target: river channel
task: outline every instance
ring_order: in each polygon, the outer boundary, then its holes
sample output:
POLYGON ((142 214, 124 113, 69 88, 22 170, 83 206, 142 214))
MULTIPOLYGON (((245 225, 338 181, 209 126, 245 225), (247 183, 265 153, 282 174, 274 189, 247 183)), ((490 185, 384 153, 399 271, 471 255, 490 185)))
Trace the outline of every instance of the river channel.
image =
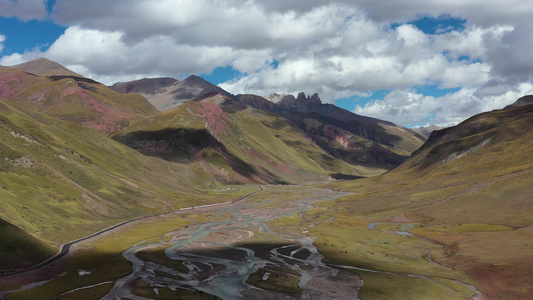
MULTIPOLYGON (((469 288, 476 294, 480 294, 475 287, 455 280, 441 277, 414 275, 403 273, 395 273, 329 263, 313 244, 314 238, 306 234, 310 228, 333 219, 324 218, 300 223, 305 213, 318 201, 334 200, 351 194, 303 186, 271 186, 241 200, 223 204, 192 208, 165 214, 165 218, 186 218, 192 221, 189 225, 168 233, 158 242, 153 243, 153 239, 132 246, 121 254, 133 265, 133 271, 128 275, 113 282, 106 281, 74 289, 58 295, 56 299, 73 296, 75 292, 104 285, 113 285, 103 299, 179 299, 183 297, 189 299, 356 299, 363 282, 353 270, 416 278, 454 288, 444 283, 443 278, 469 288), (159 260, 142 258, 139 254, 148 252, 159 255, 159 260), (290 224, 298 225, 285 230, 290 224), (174 262, 182 265, 178 268, 174 262)), ((47 281, 41 281, 15 290, 0 292, 0 300, 12 292, 29 290, 47 281)), ((395 233, 420 238, 407 232, 410 225, 405 225, 395 233)), ((377 223, 368 224, 369 230, 375 230, 377 223)), ((438 264, 429 258, 428 263, 438 264)))
POLYGON ((104 299, 143 298, 133 294, 132 287, 140 281, 149 286, 156 294, 164 288, 175 290, 188 290, 211 295, 224 299, 358 299, 357 294, 362 283, 357 274, 326 265, 321 254, 317 250, 310 238, 298 233, 292 234, 277 232, 269 228, 268 221, 304 212, 311 207, 313 202, 336 199, 348 194, 315 189, 311 193, 308 187, 300 194, 292 195, 293 199, 280 199, 280 195, 274 193, 268 198, 254 197, 261 200, 248 199, 242 202, 228 206, 216 208, 216 214, 230 217, 224 220, 204 223, 184 228, 172 233, 172 239, 163 243, 155 243, 133 246, 122 255, 134 265, 134 272, 117 281, 104 299), (181 272, 163 265, 141 260, 135 253, 141 250, 157 247, 162 244, 166 245, 165 254, 171 259, 184 262, 189 272, 181 272), (261 270, 260 279, 275 286, 275 280, 296 280, 299 291, 284 293, 262 289, 247 282, 251 275, 261 270), (279 244, 252 244, 252 247, 236 246, 258 234, 275 237, 279 244), (257 247, 264 249, 260 254, 253 250, 257 247), (165 277, 158 276, 162 271, 165 277))

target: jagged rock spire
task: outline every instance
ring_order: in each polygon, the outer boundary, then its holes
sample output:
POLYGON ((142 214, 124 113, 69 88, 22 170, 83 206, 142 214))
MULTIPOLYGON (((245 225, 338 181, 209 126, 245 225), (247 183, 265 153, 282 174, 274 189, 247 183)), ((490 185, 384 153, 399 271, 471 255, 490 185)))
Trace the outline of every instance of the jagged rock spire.
POLYGON ((292 95, 284 95, 274 94, 267 98, 271 98, 273 102, 277 102, 278 104, 286 109, 291 110, 300 111, 304 111, 310 107, 322 104, 321 100, 317 93, 316 93, 311 96, 306 96, 304 92, 300 92, 296 98, 292 95))

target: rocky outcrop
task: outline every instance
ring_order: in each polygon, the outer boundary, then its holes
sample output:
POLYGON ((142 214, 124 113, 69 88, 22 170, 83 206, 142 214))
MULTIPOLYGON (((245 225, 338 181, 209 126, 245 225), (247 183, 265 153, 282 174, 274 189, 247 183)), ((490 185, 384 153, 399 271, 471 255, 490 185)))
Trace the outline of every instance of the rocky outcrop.
POLYGON ((270 96, 264 97, 274 103, 278 104, 282 108, 291 111, 309 111, 309 109, 315 106, 323 104, 318 94, 314 94, 310 96, 306 96, 304 92, 300 92, 295 98, 293 95, 281 94, 271 94, 270 96))

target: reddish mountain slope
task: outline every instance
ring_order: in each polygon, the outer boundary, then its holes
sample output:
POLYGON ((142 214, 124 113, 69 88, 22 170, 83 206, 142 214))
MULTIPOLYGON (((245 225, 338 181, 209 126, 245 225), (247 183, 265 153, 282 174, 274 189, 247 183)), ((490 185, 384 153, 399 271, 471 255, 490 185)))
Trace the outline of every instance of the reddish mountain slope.
POLYGON ((131 93, 139 93, 146 97, 158 110, 163 110, 178 106, 190 100, 198 101, 219 94, 232 99, 233 95, 195 75, 191 75, 186 79, 182 81, 170 78, 163 78, 145 79, 129 82, 122 82, 114 84, 110 88, 122 94, 131 93))
POLYGON ((290 126, 285 119, 273 114, 244 105, 237 100, 225 97, 218 94, 199 101, 190 101, 180 106, 165 111, 160 115, 142 119, 113 135, 114 139, 144 154, 191 165, 197 165, 221 182, 238 183, 258 182, 263 183, 299 183, 305 181, 325 180, 334 174, 365 175, 364 171, 359 170, 333 158, 309 139, 299 130, 290 126))
POLYGON ((317 94, 306 97, 304 93, 300 93, 296 98, 290 95, 276 98, 282 99, 275 103, 261 97, 253 95, 240 95, 239 97, 244 103, 257 108, 268 110, 279 115, 288 120, 291 125, 303 131, 313 141, 331 155, 350 164, 381 170, 387 170, 399 165, 415 150, 425 141, 425 137, 418 134, 408 129, 389 122, 358 115, 330 104, 323 104, 317 94))
POLYGON ((359 116, 330 104, 323 104, 317 94, 307 97, 302 93, 296 98, 290 95, 277 95, 276 103, 255 95, 241 95, 235 96, 197 76, 192 76, 182 81, 175 81, 167 78, 147 79, 126 83, 116 83, 112 88, 122 93, 133 92, 139 92, 146 96, 158 109, 163 110, 182 105, 187 100, 199 101, 219 96, 233 100, 231 105, 224 105, 223 109, 227 112, 237 112, 244 109, 248 106, 268 111, 284 119, 291 127, 304 133, 307 137, 330 155, 334 157, 359 168, 366 169, 365 175, 373 175, 385 172, 398 165, 424 142, 426 137, 418 134, 408 129, 389 122, 363 116, 359 116))
POLYGON ((114 132, 126 126, 130 121, 139 117, 159 113, 143 96, 136 94, 122 95, 95 81, 68 72, 57 64, 46 60, 40 59, 18 66, 27 71, 17 70, 17 66, 11 67, 0 67, 0 98, 8 99, 29 108, 100 131, 108 133, 114 132), (46 77, 27 73, 31 71, 37 73, 47 74, 46 77))

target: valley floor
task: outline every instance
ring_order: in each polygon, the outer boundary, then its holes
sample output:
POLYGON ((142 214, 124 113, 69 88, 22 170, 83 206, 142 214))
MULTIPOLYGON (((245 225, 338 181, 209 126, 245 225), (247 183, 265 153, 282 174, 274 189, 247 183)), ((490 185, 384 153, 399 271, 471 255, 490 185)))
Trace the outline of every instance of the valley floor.
POLYGON ((362 216, 348 214, 331 206, 333 200, 354 196, 350 193, 304 186, 266 186, 264 190, 238 202, 224 205, 184 210, 127 224, 94 238, 76 244, 69 255, 39 270, 0 279, 0 299, 122 299, 126 298, 153 299, 368 299, 484 299, 483 291, 478 291, 474 280, 450 265, 440 265, 439 259, 454 248, 453 244, 445 247, 422 230, 419 224, 410 222, 404 215, 394 220, 371 220, 362 216))

